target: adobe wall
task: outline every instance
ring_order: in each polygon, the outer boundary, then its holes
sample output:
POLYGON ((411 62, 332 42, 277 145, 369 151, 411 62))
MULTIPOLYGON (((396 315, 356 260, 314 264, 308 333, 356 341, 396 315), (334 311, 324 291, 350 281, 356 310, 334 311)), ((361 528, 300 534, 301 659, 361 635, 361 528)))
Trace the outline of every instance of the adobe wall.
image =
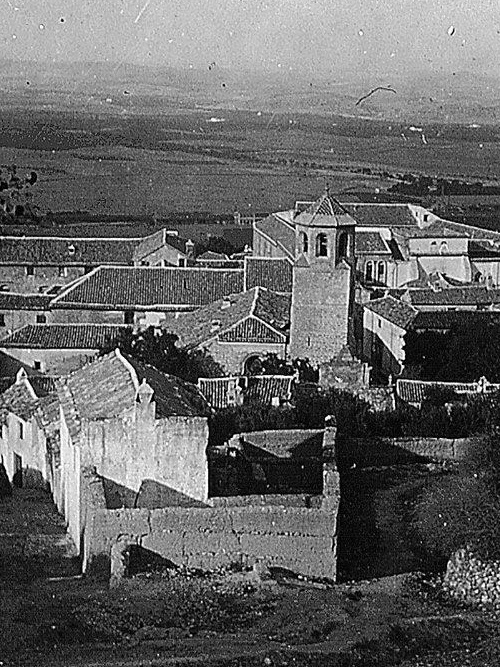
POLYGON ((98 474, 125 488, 133 494, 138 494, 142 484, 146 480, 162 485, 197 500, 204 501, 208 498, 208 466, 206 454, 208 439, 208 423, 205 417, 175 417, 154 419, 154 405, 150 404, 141 412, 141 407, 120 418, 83 423, 83 439, 85 446, 83 465, 94 467, 98 474))
POLYGON ((53 319, 51 311, 31 310, 19 310, 5 310, 1 311, 4 315, 5 326, 0 328, 0 336, 4 336, 13 331, 29 324, 44 323, 39 320, 44 317, 46 323, 51 323, 53 319))
POLYGON ((75 308, 75 309, 55 307, 52 311, 52 322, 65 324, 68 323, 82 323, 105 324, 124 324, 125 315, 123 310, 114 311, 91 309, 83 309, 75 308))
POLYGON ((41 288, 47 288, 54 285, 65 285, 79 277, 85 274, 84 267, 66 267, 65 275, 59 276, 59 266, 34 266, 34 275, 28 276, 26 270, 26 266, 4 266, 0 266, 0 284, 6 284, 9 291, 20 293, 38 293, 41 288))
POLYGON ((114 544, 125 536, 130 544, 137 544, 176 564, 192 568, 211 569, 235 563, 249 566, 262 559, 269 565, 284 567, 301 574, 336 579, 336 509, 311 509, 281 506, 250 506, 245 507, 192 508, 169 508, 153 510, 96 510, 88 526, 85 567, 90 569, 95 559, 109 558, 114 544))
POLYGON ((403 438, 338 438, 338 460, 345 466, 355 464, 361 467, 376 466, 384 466, 420 460, 451 461, 460 461, 465 459, 469 454, 480 449, 487 440, 486 436, 472 436, 474 437, 452 439, 440 438, 409 437, 403 438))
POLYGON ((23 486, 46 488, 48 480, 48 475, 46 453, 46 442, 44 432, 38 425, 35 418, 25 421, 12 413, 7 413, 6 420, 0 439, 0 455, 3 459, 8 478, 12 481, 14 474, 14 453, 22 458, 23 486), (22 439, 19 427, 22 423, 22 439))

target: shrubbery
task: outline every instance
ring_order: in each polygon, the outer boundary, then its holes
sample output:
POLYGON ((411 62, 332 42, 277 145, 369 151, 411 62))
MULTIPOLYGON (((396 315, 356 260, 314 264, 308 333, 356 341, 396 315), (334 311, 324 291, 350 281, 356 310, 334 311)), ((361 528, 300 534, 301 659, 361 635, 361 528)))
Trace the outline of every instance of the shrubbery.
POLYGON ((373 412, 369 404, 351 393, 334 389, 322 392, 312 386, 305 390, 296 391, 292 407, 277 408, 255 402, 218 411, 211 421, 211 440, 220 442, 238 432, 293 428, 323 428, 326 416, 335 414, 339 436, 358 438, 381 437, 435 437, 456 438, 491 432, 500 424, 500 415, 497 400, 481 397, 469 399, 467 403, 439 404, 438 399, 425 401, 421 408, 400 405, 396 410, 373 412))

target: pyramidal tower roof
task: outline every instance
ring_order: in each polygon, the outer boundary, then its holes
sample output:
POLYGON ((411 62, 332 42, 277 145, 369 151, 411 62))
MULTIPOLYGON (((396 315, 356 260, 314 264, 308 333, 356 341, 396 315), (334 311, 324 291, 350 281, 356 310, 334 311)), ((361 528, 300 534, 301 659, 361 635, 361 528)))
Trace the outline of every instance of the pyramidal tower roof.
POLYGON ((355 225, 356 223, 352 217, 333 196, 331 196, 328 188, 326 188, 323 194, 312 204, 304 211, 297 216, 295 220, 295 224, 312 227, 335 227, 349 225, 355 225))

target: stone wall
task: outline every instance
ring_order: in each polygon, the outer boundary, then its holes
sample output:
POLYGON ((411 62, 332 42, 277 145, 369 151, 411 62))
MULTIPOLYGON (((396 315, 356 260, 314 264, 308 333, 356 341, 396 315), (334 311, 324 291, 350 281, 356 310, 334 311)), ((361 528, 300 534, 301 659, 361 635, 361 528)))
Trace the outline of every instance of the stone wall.
POLYGON ((452 461, 464 460, 469 454, 483 446, 487 438, 483 436, 473 436, 475 437, 453 439, 412 437, 402 438, 340 438, 338 442, 338 460, 344 466, 355 464, 362 467, 373 466, 385 466, 421 460, 452 461))
POLYGON ((459 601, 477 606, 494 607, 500 610, 500 560, 482 560, 469 549, 464 548, 457 551, 448 562, 446 573, 443 582, 443 589, 451 596, 459 601))
POLYGON ((246 360, 250 357, 255 355, 264 357, 268 353, 276 354, 279 358, 284 358, 286 353, 286 343, 279 344, 265 343, 267 344, 253 343, 226 343, 215 340, 205 346, 209 353, 214 359, 218 363, 222 366, 226 373, 233 375, 238 375, 244 372, 244 367, 246 360))
POLYGON ((262 559, 269 565, 284 567, 301 574, 336 579, 336 508, 309 509, 300 507, 251 505, 244 507, 183 508, 175 507, 152 510, 141 509, 129 510, 96 510, 87 528, 85 568, 92 570, 92 561, 110 557, 113 546, 125 537, 129 544, 136 544, 176 564, 194 568, 210 569, 235 563, 249 566, 262 559))

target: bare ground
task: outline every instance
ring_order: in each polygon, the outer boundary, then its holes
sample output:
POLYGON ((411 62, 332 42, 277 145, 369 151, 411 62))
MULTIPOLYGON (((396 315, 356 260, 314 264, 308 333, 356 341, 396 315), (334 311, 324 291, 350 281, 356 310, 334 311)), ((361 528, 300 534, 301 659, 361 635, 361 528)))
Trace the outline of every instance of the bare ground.
POLYGON ((497 621, 492 615, 458 607, 441 597, 437 584, 428 582, 421 575, 399 575, 375 580, 335 585, 325 581, 308 581, 274 569, 271 580, 251 572, 200 573, 181 571, 150 572, 124 581, 122 585, 110 591, 107 582, 74 577, 77 565, 64 538, 64 526, 45 493, 26 490, 16 491, 13 499, 0 500, 0 665, 207 665, 214 666, 259 665, 401 665, 407 667, 442 665, 498 665, 500 656, 497 621), (42 545, 43 556, 33 550, 33 544, 42 545))

